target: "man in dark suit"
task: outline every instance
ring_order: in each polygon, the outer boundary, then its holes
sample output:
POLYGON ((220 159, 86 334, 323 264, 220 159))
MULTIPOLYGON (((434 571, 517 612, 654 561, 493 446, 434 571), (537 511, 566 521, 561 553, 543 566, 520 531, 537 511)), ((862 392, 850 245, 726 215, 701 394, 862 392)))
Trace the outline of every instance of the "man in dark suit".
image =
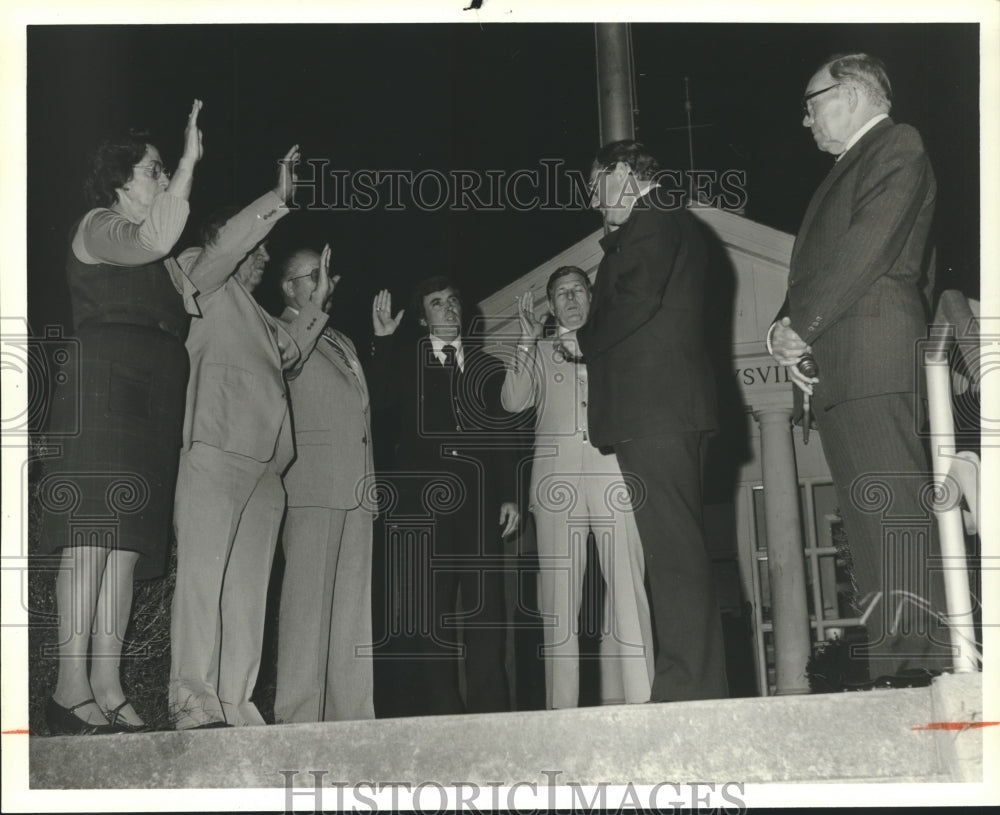
POLYGON ((803 98, 804 126, 809 127, 819 149, 836 156, 836 161, 809 204, 793 248, 786 301, 768 335, 768 348, 809 398, 836 489, 854 566, 859 612, 866 613, 872 674, 893 674, 905 669, 942 668, 947 637, 935 632, 924 606, 939 578, 926 569, 933 538, 928 508, 921 505, 920 494, 928 485, 929 461, 917 432, 922 422, 918 386, 918 341, 925 336, 933 269, 928 262, 928 235, 934 211, 936 182, 918 132, 890 120, 891 86, 882 62, 864 53, 833 56, 810 79, 803 98), (818 367, 818 377, 804 375, 797 366, 810 353, 818 367))
POLYGON ((656 641, 655 673, 651 701, 672 701, 728 696, 720 618, 702 524, 702 470, 709 433, 716 429, 716 394, 704 338, 703 315, 706 250, 693 216, 657 189, 654 178, 659 165, 640 143, 628 140, 608 144, 599 151, 591 172, 592 206, 600 210, 610 231, 601 241, 605 254, 597 271, 589 320, 575 333, 589 372, 589 424, 593 446, 614 449, 624 475, 637 481, 633 506, 644 553, 656 641))
POLYGON ((506 630, 502 538, 517 529, 516 464, 505 435, 515 419, 500 408, 500 390, 505 373, 501 363, 462 337, 462 306, 459 293, 445 277, 435 276, 416 285, 412 304, 426 333, 413 348, 393 348, 393 337, 404 311, 393 316, 389 292, 381 291, 373 302, 374 341, 367 371, 373 406, 398 409, 393 464, 385 484, 389 495, 384 507, 386 575, 375 572, 375 593, 379 616, 387 619, 387 630, 376 634, 377 715, 381 716, 503 711, 509 708, 505 661, 506 630), (459 691, 459 668, 464 668, 465 701, 459 691), (456 613, 461 589, 461 617, 456 613))
MULTIPOLYGON (((283 476, 288 505, 282 536, 285 563, 278 627, 277 681, 274 707, 276 722, 309 722, 374 718, 370 601, 373 509, 368 498, 373 473, 368 391, 360 363, 350 338, 328 326, 314 346, 302 341, 304 360, 300 370, 289 373, 288 383, 297 457, 283 476)), ((321 253, 306 248, 295 252, 282 264, 281 286, 286 306, 280 319, 299 344, 300 314, 311 306, 310 299, 329 275, 330 250, 327 245, 321 253)), ((330 296, 321 307, 329 313, 330 296)))

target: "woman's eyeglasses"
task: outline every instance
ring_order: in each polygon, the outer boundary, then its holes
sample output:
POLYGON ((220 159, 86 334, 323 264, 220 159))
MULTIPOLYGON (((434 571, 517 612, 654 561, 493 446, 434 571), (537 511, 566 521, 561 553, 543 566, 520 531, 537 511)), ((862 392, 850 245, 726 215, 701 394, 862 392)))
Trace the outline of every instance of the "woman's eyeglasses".
POLYGON ((161 161, 154 160, 147 164, 134 165, 134 169, 143 169, 148 171, 150 177, 154 180, 158 180, 162 175, 169 179, 171 175, 170 170, 165 167, 161 161))

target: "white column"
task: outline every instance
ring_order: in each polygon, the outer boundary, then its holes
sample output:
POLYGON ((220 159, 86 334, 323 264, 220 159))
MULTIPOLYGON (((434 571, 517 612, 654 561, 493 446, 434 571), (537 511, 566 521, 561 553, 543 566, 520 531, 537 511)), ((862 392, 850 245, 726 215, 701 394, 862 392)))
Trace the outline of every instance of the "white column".
POLYGON ((761 429, 761 442, 769 577, 776 667, 776 695, 809 693, 806 667, 810 654, 810 636, 799 500, 799 489, 791 430, 791 406, 781 406, 755 408, 754 415, 761 429))
POLYGON ((932 461, 936 487, 934 512, 938 523, 940 547, 945 567, 943 573, 950 638, 955 655, 954 669, 957 674, 979 670, 981 657, 976 648, 972 594, 969 584, 965 545, 965 535, 960 499, 964 494, 979 528, 979 460, 973 453, 956 452, 952 400, 951 375, 947 353, 928 351, 925 355, 924 368, 926 376, 931 434, 932 461))

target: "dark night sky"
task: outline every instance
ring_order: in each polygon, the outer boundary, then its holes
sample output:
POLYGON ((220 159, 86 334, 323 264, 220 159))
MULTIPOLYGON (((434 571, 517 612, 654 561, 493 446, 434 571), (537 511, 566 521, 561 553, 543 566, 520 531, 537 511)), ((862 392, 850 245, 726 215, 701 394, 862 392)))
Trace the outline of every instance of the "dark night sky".
MULTIPOLYGON (((107 132, 132 124, 149 129, 169 164, 177 159, 183 122, 193 96, 203 98, 204 161, 198 166, 188 231, 177 248, 193 243, 193 225, 219 204, 247 202, 273 185, 274 160, 297 141, 305 158, 323 159, 339 170, 492 171, 541 170, 543 159, 562 160, 565 168, 586 173, 598 139, 593 25, 573 24, 243 25, 72 27, 33 26, 28 29, 28 240, 29 316, 34 333, 47 323, 69 321, 63 270, 68 228, 85 210, 80 190, 86 156, 107 132)), ((979 31, 977 25, 933 24, 880 25, 634 24, 638 134, 667 167, 688 167, 684 106, 684 76, 690 77, 695 129, 694 155, 697 168, 746 171, 748 217, 792 233, 832 158, 819 152, 802 124, 798 98, 818 61, 835 50, 866 50, 886 59, 895 89, 894 117, 921 130, 939 180, 939 277, 977 297, 979 290, 979 31)), ((343 275, 333 320, 363 341, 371 294, 388 285, 401 303, 411 282, 434 272, 450 273, 475 300, 506 284, 600 226, 599 217, 576 208, 560 211, 422 212, 409 205, 402 211, 315 211, 287 216, 272 235, 277 254, 292 243, 333 244, 335 271, 343 275)), ((568 179, 563 178, 562 201, 569 197, 568 179)))

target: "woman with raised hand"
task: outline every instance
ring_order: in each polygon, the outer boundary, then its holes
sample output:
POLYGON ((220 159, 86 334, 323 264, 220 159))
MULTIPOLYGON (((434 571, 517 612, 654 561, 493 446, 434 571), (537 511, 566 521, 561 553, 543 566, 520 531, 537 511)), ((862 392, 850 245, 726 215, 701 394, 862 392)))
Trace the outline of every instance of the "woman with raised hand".
POLYGON ((145 729, 144 721, 126 698, 120 682, 119 663, 133 598, 133 578, 162 577, 166 566, 189 363, 184 345, 195 289, 169 255, 186 225, 194 169, 203 153, 198 117, 203 102, 195 99, 186 122, 182 155, 172 176, 157 148, 136 132, 103 142, 93 155, 84 190, 91 208, 73 229, 67 266, 74 330, 80 352, 80 378, 73 394, 55 394, 50 428, 65 431, 60 454, 49 463, 39 491, 44 512, 40 553, 60 556, 55 589, 58 618, 58 680, 45 712, 51 734, 131 732, 145 729))

